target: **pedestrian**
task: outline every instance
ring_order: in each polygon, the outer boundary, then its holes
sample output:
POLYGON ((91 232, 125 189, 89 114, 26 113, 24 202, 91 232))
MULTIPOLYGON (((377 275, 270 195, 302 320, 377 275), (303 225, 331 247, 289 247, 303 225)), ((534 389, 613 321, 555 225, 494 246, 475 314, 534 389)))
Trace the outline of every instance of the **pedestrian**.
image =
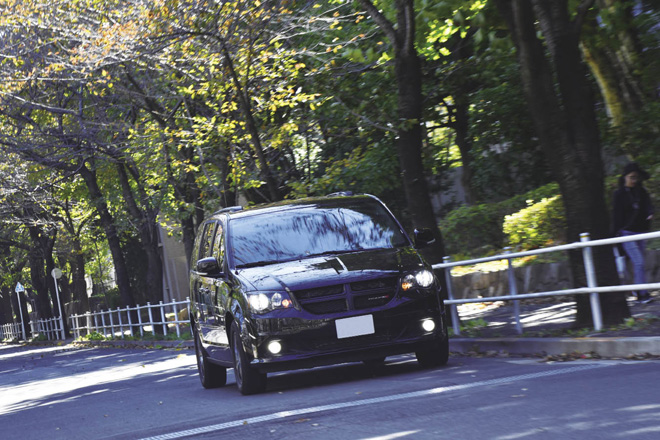
MULTIPOLYGON (((614 192, 613 205, 613 227, 615 236, 629 236, 650 231, 651 223, 653 216, 653 207, 649 194, 641 183, 650 177, 637 163, 633 162, 626 165, 619 180, 619 188, 614 192)), ((642 284, 646 283, 644 267, 645 240, 622 242, 623 249, 632 263, 633 269, 634 284, 642 284)), ((637 300, 644 304, 652 301, 648 290, 641 290, 637 292, 637 300)))

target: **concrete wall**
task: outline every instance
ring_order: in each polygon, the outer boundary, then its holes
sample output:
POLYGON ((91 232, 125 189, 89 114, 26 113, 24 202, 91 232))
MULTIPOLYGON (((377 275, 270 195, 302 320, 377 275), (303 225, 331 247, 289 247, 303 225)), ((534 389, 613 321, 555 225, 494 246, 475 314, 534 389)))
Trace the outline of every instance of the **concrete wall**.
POLYGON ((176 234, 170 235, 170 230, 176 231, 176 228, 167 229, 161 226, 161 239, 163 258, 163 277, 164 297, 163 302, 170 302, 173 300, 185 300, 189 295, 188 275, 189 271, 188 263, 185 254, 185 247, 176 234))

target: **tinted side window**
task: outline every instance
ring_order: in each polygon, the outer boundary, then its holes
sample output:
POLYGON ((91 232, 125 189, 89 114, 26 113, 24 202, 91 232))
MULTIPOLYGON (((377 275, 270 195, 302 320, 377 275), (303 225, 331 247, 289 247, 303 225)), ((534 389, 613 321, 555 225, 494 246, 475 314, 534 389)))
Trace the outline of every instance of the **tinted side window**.
POLYGON ((223 244, 224 240, 223 227, 222 223, 218 223, 215 233, 215 237, 213 243, 212 254, 210 255, 216 257, 221 266, 224 260, 224 251, 223 244))
POLYGON ((205 225, 199 251, 198 260, 206 257, 211 256, 211 253, 214 236, 214 231, 216 226, 216 222, 210 222, 205 225))

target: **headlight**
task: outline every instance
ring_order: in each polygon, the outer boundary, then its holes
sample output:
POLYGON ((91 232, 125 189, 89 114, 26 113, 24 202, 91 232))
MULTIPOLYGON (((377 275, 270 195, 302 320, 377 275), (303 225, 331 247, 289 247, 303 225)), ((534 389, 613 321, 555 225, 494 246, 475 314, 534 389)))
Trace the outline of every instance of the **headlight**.
POLYGON ((248 303, 252 311, 256 313, 262 313, 277 309, 284 309, 292 307, 293 304, 287 293, 273 292, 267 292, 263 293, 248 293, 248 303))
POLYGON ((432 272, 428 270, 423 270, 418 272, 404 276, 401 282, 401 288, 405 291, 409 290, 415 287, 427 288, 433 285, 434 280, 434 276, 432 272))
POLYGON ((433 284, 434 280, 434 276, 432 272, 428 270, 424 270, 419 272, 415 275, 415 279, 417 283, 420 287, 427 288, 431 286, 433 284))

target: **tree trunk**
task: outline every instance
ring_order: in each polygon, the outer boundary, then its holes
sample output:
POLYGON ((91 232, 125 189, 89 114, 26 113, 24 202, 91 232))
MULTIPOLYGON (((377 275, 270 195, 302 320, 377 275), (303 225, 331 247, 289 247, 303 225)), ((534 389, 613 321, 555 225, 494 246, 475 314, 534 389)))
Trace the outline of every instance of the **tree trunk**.
POLYGON ((32 287, 36 292, 37 298, 37 312, 40 319, 48 319, 54 317, 48 290, 48 279, 44 276, 45 266, 46 266, 41 241, 40 239, 43 232, 38 226, 30 226, 29 231, 33 246, 28 255, 30 271, 30 276, 32 287))
POLYGON ((2 285, 0 288, 0 325, 11 323, 13 319, 12 307, 11 302, 11 289, 2 285))
POLYGON ((452 115, 453 119, 451 125, 456 134, 456 143, 460 150, 462 166, 462 173, 461 182, 464 191, 466 204, 473 205, 478 200, 472 183, 473 177, 473 161, 471 153, 471 148, 472 144, 469 135, 469 103, 465 92, 458 95, 452 115))
POLYGON ((444 247, 442 237, 434 214, 424 170, 422 158, 423 132, 422 128, 423 118, 422 112, 423 106, 421 62, 415 47, 415 14, 413 0, 397 0, 397 29, 380 13, 370 0, 360 0, 360 2, 385 34, 394 48, 398 101, 398 118, 397 129, 398 135, 397 148, 408 210, 415 228, 428 228, 432 230, 436 239, 435 243, 424 252, 432 264, 441 263, 444 255, 444 247))
MULTIPOLYGON (((142 248, 146 255, 147 259, 145 279, 148 288, 147 297, 151 303, 157 303, 163 300, 163 266, 160 251, 160 241, 157 220, 157 212, 150 207, 141 208, 136 201, 131 188, 126 170, 126 165, 119 162, 116 166, 123 195, 128 211, 137 223, 138 232, 140 237, 142 248)), ((136 178, 136 184, 140 185, 136 178)), ((143 195, 143 199, 147 196, 143 195)))
POLYGON ((89 169, 86 164, 82 164, 79 171, 87 186, 93 204, 98 214, 108 242, 115 269, 116 280, 120 294, 122 305, 132 307, 136 306, 130 285, 128 273, 117 230, 112 216, 105 201, 102 193, 98 185, 95 171, 89 169))
MULTIPOLYGON (((455 131, 455 141, 460 151, 461 156, 462 170, 461 182, 464 192, 466 204, 473 205, 478 201, 479 197, 473 185, 474 165, 472 154, 472 140, 469 134, 470 112, 470 94, 475 88, 468 75, 458 75, 461 79, 454 79, 451 89, 454 104, 448 107, 450 118, 449 126, 455 131)), ((470 59, 473 55, 473 32, 468 32, 465 37, 456 37, 455 49, 452 50, 452 56, 456 63, 468 65, 470 59)))
MULTIPOLYGON (((579 28, 569 18, 566 1, 496 0, 498 7, 507 21, 517 47, 523 85, 532 117, 545 155, 559 184, 564 202, 567 222, 567 240, 578 241, 581 233, 590 232, 592 239, 609 237, 609 215, 604 195, 604 182, 599 135, 592 96, 578 45, 579 28), (549 65, 542 42, 536 37, 535 20, 540 22, 543 33, 552 56, 553 66, 549 65), (554 68, 558 85, 555 90, 554 68)), ((594 262, 599 285, 615 285, 619 283, 611 248, 599 247, 594 249, 594 262)), ((604 323, 615 324, 630 316, 624 294, 600 294, 604 323)), ((586 286, 586 279, 581 252, 570 252, 571 271, 577 285, 586 286)), ((583 295, 576 297, 578 308, 577 325, 592 325, 589 299, 583 295)))
POLYGON ((77 237, 72 237, 74 253, 74 258, 69 262, 72 270, 73 299, 80 302, 80 311, 90 311, 89 304, 89 300, 85 278, 85 262, 80 242, 77 237))

